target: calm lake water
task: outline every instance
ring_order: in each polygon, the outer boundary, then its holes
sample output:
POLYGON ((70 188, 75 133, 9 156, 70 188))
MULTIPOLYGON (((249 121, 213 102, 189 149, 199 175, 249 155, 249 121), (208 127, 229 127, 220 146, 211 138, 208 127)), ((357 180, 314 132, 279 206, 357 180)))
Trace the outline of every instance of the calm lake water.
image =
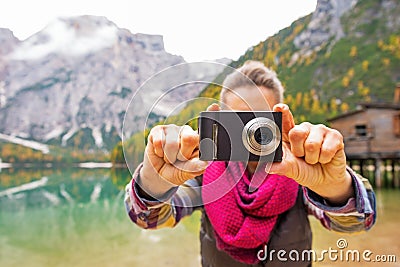
MULTIPOLYGON (((39 267, 56 266, 139 266, 143 267, 152 266, 200 266, 198 233, 200 213, 196 213, 192 216, 185 219, 174 229, 165 229, 154 231, 141 230, 128 219, 123 204, 123 187, 129 180, 129 173, 125 170, 94 169, 40 170, 25 169, 21 170, 3 169, 0 173, 0 267, 25 266, 39 267)), ((400 190, 381 190, 376 192, 378 203, 378 221, 374 228, 367 233, 352 235, 339 234, 326 231, 315 220, 311 220, 314 233, 314 248, 318 251, 331 248, 337 249, 336 241, 340 238, 346 239, 349 249, 364 251, 368 249, 375 255, 396 255, 398 263, 356 263, 324 261, 314 264, 314 266, 400 266, 400 190)))

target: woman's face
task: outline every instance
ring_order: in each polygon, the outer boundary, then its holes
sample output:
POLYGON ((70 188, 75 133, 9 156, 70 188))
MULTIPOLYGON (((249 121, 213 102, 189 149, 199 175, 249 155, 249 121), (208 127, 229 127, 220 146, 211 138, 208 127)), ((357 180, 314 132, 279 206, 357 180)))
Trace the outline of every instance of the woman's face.
MULTIPOLYGON (((278 103, 272 91, 265 87, 259 87, 260 90, 255 90, 255 88, 248 88, 244 87, 242 88, 238 88, 225 94, 224 105, 226 109, 236 111, 271 111, 274 105, 278 103)), ((258 161, 249 161, 247 167, 252 174, 258 164, 258 161)))
POLYGON ((278 103, 274 95, 273 91, 265 87, 261 86, 259 91, 252 87, 251 88, 245 87, 236 88, 234 91, 230 91, 225 94, 224 104, 226 109, 236 111, 271 111, 274 105, 278 103))

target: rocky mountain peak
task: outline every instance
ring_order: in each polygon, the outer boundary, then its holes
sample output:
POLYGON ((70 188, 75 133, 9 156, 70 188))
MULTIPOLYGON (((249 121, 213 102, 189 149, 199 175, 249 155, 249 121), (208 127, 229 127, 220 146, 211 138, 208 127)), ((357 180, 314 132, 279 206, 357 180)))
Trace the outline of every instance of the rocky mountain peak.
POLYGON ((107 47, 111 46, 116 42, 118 29, 116 25, 108 20, 104 17, 90 16, 77 16, 79 17, 59 18, 53 21, 49 24, 41 31, 28 38, 11 55, 12 59, 21 60, 29 60, 42 58, 49 54, 54 53, 70 56, 79 56, 91 52, 95 52, 107 47))
POLYGON ((337 41, 345 35, 340 20, 341 16, 354 7, 359 0, 318 0, 317 5, 310 22, 307 27, 308 28, 295 38, 294 43, 297 48, 303 50, 312 50, 317 48, 329 41, 332 38, 337 41))
MULTIPOLYGON (((120 28, 104 17, 88 16, 67 18, 59 18, 37 33, 25 40, 18 43, 0 62, 0 133, 43 142, 81 147, 89 147, 112 148, 119 139, 127 106, 136 91, 148 78, 166 68, 184 62, 182 57, 170 54, 164 50, 163 36, 139 33, 134 34, 127 30, 120 28)), ((177 106, 182 100, 196 96, 205 85, 192 87, 183 94, 176 95, 172 93, 166 102, 168 106, 177 106)), ((132 131, 139 129, 138 125, 142 125, 148 114, 141 114, 155 103, 146 103, 144 99, 135 109, 135 117, 132 123, 132 131)), ((161 95, 167 88, 151 89, 146 94, 161 95)), ((164 109, 160 106, 159 113, 151 114, 155 119, 166 114, 160 114, 164 109)), ((209 75, 216 75, 215 71, 211 70, 209 75)))
POLYGON ((14 35, 12 31, 6 28, 0 28, 0 44, 1 42, 0 51, 0 57, 9 53, 10 53, 19 42, 19 41, 14 35))
POLYGON ((77 33, 86 34, 91 34, 91 32, 96 31, 100 28, 107 27, 112 27, 117 28, 117 25, 103 16, 83 15, 84 16, 66 17, 62 17, 58 19, 58 21, 62 21, 64 23, 69 27, 74 29, 77 33))

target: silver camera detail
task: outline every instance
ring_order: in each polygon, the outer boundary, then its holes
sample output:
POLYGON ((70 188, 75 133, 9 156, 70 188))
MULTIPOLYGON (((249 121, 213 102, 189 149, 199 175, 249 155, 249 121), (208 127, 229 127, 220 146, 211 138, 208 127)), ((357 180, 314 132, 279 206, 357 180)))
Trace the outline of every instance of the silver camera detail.
POLYGON ((248 151, 256 155, 261 156, 265 156, 270 154, 274 152, 280 144, 281 138, 281 133, 279 128, 277 124, 272 120, 268 118, 264 117, 256 117, 248 122, 244 127, 242 133, 242 140, 243 144, 248 151))

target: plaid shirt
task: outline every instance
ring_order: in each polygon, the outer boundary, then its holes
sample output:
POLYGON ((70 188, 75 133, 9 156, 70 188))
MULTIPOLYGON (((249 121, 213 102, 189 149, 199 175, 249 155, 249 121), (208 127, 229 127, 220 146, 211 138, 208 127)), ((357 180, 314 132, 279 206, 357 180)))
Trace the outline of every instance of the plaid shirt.
MULTIPOLYGON (((190 215, 197 209, 202 208, 202 204, 194 207, 194 203, 201 203, 201 189, 198 179, 193 179, 188 181, 180 187, 174 187, 164 194, 162 198, 158 200, 145 198, 140 195, 138 186, 139 174, 142 164, 135 171, 131 182, 126 186, 125 203, 126 209, 132 221, 142 228, 147 229, 156 229, 166 227, 173 227, 184 217, 190 215)), ((334 206, 329 206, 327 202, 321 197, 307 188, 303 187, 303 198, 309 214, 314 215, 326 229, 348 233, 359 232, 370 229, 376 221, 376 201, 372 188, 367 179, 358 175, 348 168, 348 171, 352 177, 355 192, 354 197, 349 199, 345 205, 340 207, 334 206)))

